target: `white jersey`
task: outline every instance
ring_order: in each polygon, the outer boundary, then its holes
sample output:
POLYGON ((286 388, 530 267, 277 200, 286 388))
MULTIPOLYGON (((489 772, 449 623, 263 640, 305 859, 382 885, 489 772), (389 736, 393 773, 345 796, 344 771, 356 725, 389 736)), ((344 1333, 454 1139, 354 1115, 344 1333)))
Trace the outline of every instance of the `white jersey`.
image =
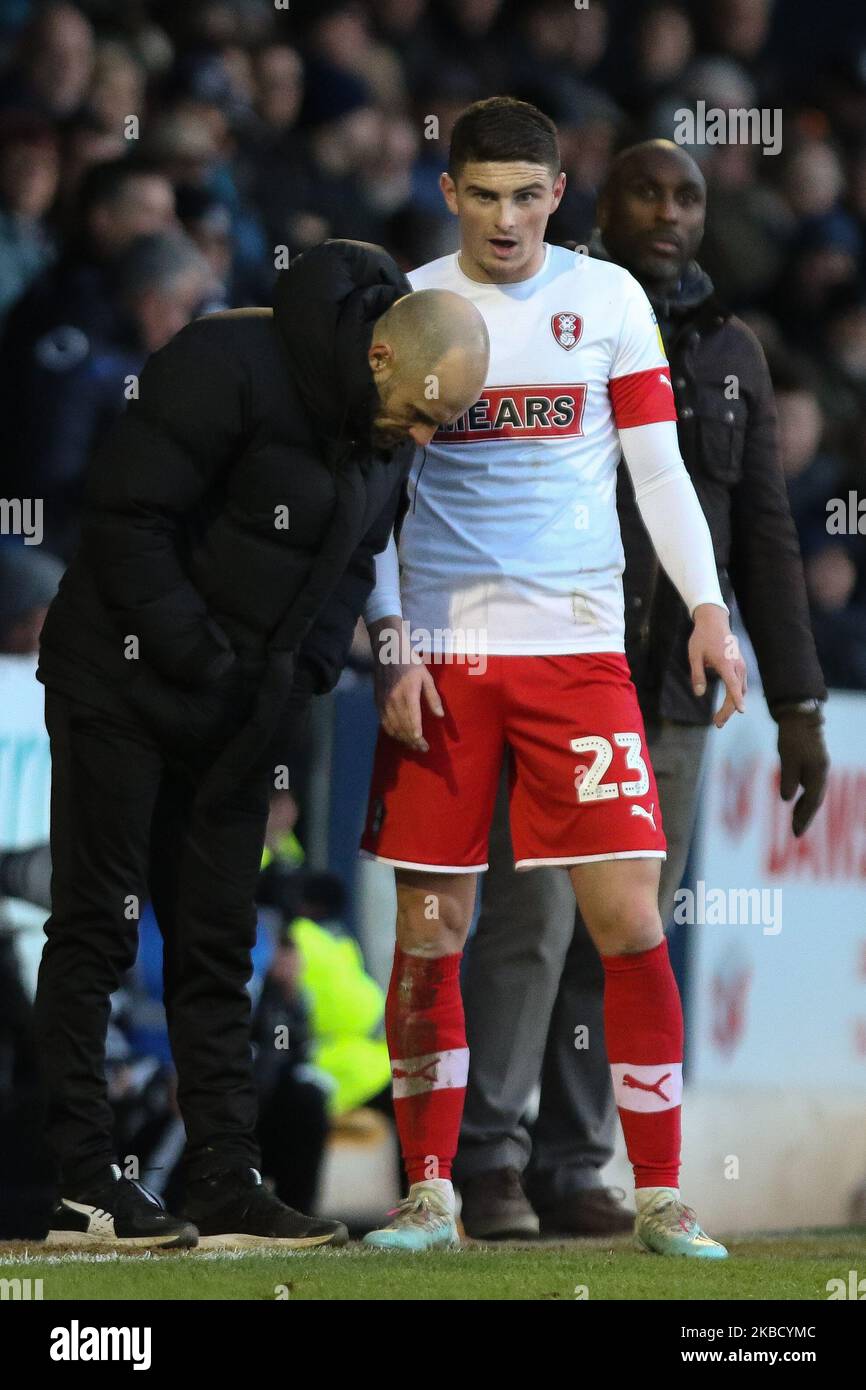
MULTIPOLYGON (((618 430, 676 420, 667 360, 652 308, 637 281, 621 267, 547 244, 540 272, 517 284, 482 283, 465 276, 454 253, 410 273, 413 289, 446 288, 471 299, 486 320, 491 347, 488 381, 480 399, 455 424, 441 427, 415 458, 408 480, 409 505, 399 540, 401 609, 412 630, 427 633, 434 652, 485 649, 492 654, 553 654, 624 650, 623 555, 616 505, 616 474, 622 450, 618 430)), ((367 620, 394 610, 379 582, 367 620)), ((674 432, 672 454, 683 473, 674 432)))

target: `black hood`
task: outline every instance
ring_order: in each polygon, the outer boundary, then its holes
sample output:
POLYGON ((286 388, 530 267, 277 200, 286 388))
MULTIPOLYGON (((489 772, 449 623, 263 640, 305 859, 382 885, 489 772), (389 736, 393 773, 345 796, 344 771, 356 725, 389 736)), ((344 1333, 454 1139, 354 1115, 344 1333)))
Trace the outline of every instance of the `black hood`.
MULTIPOLYGON (((694 259, 687 263, 677 287, 669 294, 661 296, 644 285, 645 292, 661 321, 675 323, 689 317, 714 296, 714 285, 709 275, 694 259)), ((600 234, 596 229, 590 243, 590 254, 595 258, 613 262, 613 258, 605 247, 600 234)))
POLYGON ((288 354, 297 388, 321 438, 336 446, 342 439, 369 442, 371 425, 379 402, 367 358, 374 323, 397 299, 412 291, 409 283, 390 255, 378 246, 358 241, 333 239, 323 243, 297 257, 288 268, 278 274, 273 303, 275 321, 288 354))

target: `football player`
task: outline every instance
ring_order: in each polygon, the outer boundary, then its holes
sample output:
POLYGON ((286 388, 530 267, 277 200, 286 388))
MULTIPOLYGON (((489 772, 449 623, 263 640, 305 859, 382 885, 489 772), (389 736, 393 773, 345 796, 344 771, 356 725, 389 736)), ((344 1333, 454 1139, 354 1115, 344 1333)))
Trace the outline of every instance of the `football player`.
POLYGON ((652 308, 637 281, 621 267, 545 243, 545 227, 565 187, 555 127, 536 107, 498 96, 467 108, 455 125, 441 191, 459 221, 460 249, 413 272, 413 288, 443 287, 468 297, 483 314, 491 341, 490 371, 482 396, 457 422, 443 427, 417 417, 394 419, 424 445, 409 475, 408 508, 399 537, 377 561, 377 585, 365 612, 377 662, 377 694, 382 720, 361 852, 394 866, 397 886, 397 941, 386 1014, 397 1123, 411 1190, 388 1224, 364 1237, 374 1247, 425 1250, 458 1242, 450 1164, 456 1151, 469 1061, 459 981, 460 955, 470 925, 503 757, 511 749, 510 816, 516 868, 564 865, 605 972, 605 1041, 636 1190, 636 1239, 641 1248, 665 1255, 723 1258, 727 1250, 704 1233, 678 1190, 684 1020, 656 901, 665 841, 640 710, 624 654, 623 557, 616 507, 616 469, 623 455, 655 553, 693 616, 690 655, 694 690, 703 693, 708 666, 718 672, 727 690, 717 725, 744 707, 745 667, 732 640, 707 524, 679 452, 669 368, 652 308))

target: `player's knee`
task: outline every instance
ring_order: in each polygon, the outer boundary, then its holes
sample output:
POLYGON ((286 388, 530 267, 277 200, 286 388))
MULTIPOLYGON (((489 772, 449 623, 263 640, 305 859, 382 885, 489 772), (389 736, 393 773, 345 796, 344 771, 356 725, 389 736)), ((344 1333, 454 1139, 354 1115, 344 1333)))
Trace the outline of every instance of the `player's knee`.
POLYGON ((463 903, 444 894, 429 892, 401 896, 398 902, 397 925, 397 940, 403 950, 416 954, 435 957, 462 951, 469 925, 463 903))
POLYGON ((663 940, 663 929, 657 905, 653 897, 610 904, 600 915, 594 926, 594 937, 602 954, 609 955, 633 954, 652 949, 663 940))

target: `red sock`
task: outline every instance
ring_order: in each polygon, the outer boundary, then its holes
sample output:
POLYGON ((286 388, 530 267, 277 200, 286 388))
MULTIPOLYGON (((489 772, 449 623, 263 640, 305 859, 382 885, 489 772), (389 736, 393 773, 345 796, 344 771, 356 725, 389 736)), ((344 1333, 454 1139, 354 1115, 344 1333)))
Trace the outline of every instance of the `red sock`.
POLYGON ((433 959, 407 954, 397 945, 385 1012, 386 1035, 391 1056, 395 1115, 404 1162, 410 1183, 432 1178, 450 1178, 461 1125, 469 1061, 459 976, 460 953, 433 959))
POLYGON ((655 948, 634 954, 601 957, 605 973, 604 1015, 606 1043, 615 1096, 637 1187, 657 1186, 678 1187, 680 1166, 683 1027, 681 1001, 669 959, 666 939, 655 948))

